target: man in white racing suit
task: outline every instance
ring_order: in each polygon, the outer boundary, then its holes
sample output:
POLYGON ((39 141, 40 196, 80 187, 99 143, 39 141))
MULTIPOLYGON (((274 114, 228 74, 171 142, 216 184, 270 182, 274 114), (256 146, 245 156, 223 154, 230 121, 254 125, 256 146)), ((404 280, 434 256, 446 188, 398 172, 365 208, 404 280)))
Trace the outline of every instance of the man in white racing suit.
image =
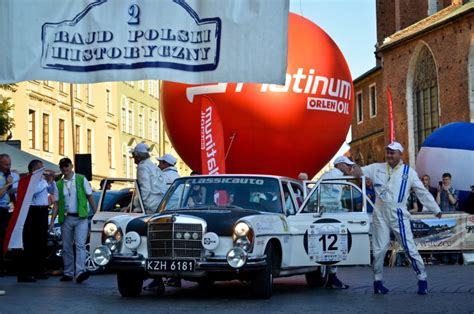
POLYGON ((175 166, 177 160, 173 155, 169 154, 165 154, 165 155, 156 158, 159 162, 158 166, 161 170, 166 183, 168 186, 172 184, 174 180, 180 177, 177 170, 175 166))
MULTIPOLYGON (((324 212, 342 212, 348 210, 343 208, 341 201, 343 192, 341 184, 322 184, 320 196, 321 198, 320 204, 324 207, 324 212)), ((339 156, 334 161, 334 169, 326 172, 322 175, 321 180, 340 178, 344 176, 351 175, 353 167, 355 163, 345 156, 339 156)), ((328 266, 328 272, 329 276, 327 284, 327 288, 344 289, 350 288, 349 286, 341 282, 336 275, 337 273, 337 266, 328 266)))
MULTIPOLYGON (((166 192, 168 187, 165 182, 161 169, 156 166, 150 159, 149 146, 144 143, 139 143, 130 152, 134 159, 135 164, 137 164, 137 182, 145 210, 148 214, 156 212, 157 209, 166 192)), ((164 293, 165 289, 162 279, 154 279, 150 284, 145 287, 145 290, 150 290, 160 294, 164 293)))
POLYGON ((390 230, 394 233, 398 241, 403 247, 418 278, 418 294, 428 294, 427 276, 422 259, 416 248, 410 224, 410 215, 406 207, 408 197, 412 188, 427 211, 434 213, 436 217, 441 218, 441 210, 431 194, 426 189, 418 177, 417 172, 402 162, 403 146, 397 142, 393 142, 386 147, 386 162, 372 164, 361 168, 356 167, 353 172, 355 176, 364 175, 373 181, 376 195, 375 207, 373 212, 372 231, 373 268, 374 276, 374 294, 385 294, 389 291, 382 283, 382 277, 384 258, 390 243, 390 230))
POLYGON ((144 207, 147 213, 154 213, 157 209, 167 190, 167 188, 164 177, 161 170, 150 160, 149 148, 147 144, 143 143, 139 143, 130 152, 134 159, 135 164, 137 164, 137 180, 144 207))

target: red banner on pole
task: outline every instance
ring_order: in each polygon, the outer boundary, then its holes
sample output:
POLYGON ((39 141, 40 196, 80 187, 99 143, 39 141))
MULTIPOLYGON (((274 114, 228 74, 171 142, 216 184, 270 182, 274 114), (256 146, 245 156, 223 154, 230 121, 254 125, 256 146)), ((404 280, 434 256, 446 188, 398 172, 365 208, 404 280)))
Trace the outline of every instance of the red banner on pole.
POLYGON ((203 174, 222 174, 226 173, 225 166, 225 161, 224 140, 222 123, 216 107, 210 99, 204 96, 197 96, 195 101, 200 102, 201 114, 201 166, 203 174))
POLYGON ((387 87, 388 108, 389 118, 389 136, 390 142, 394 142, 395 140, 394 120, 393 113, 393 105, 391 92, 390 87, 387 87))

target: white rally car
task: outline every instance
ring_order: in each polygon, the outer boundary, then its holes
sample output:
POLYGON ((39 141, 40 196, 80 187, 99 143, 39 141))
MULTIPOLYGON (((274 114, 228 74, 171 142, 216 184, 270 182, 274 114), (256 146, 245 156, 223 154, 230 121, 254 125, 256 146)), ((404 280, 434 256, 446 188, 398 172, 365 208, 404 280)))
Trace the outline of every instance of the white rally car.
POLYGON ((299 181, 284 177, 257 175, 219 175, 215 176, 196 176, 179 178, 172 185, 155 214, 138 217, 118 216, 106 221, 103 231, 103 245, 96 248, 93 254, 94 261, 117 272, 118 289, 122 296, 137 296, 141 294, 144 278, 174 277, 197 282, 201 284, 211 284, 216 281, 237 279, 250 282, 253 296, 264 298, 272 296, 272 278, 305 274, 308 286, 313 287, 323 285, 327 278, 325 268, 329 265, 365 265, 370 263, 369 220, 366 210, 365 192, 347 178, 313 183, 313 187, 306 198, 306 187, 299 181), (338 195, 339 201, 335 202, 334 195, 338 195))

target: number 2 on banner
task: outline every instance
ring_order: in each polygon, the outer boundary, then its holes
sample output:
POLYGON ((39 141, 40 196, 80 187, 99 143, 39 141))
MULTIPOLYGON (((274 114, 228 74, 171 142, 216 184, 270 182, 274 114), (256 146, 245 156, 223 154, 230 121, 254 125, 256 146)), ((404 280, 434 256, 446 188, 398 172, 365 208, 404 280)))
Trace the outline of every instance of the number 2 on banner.
POLYGON ((138 25, 139 23, 140 7, 136 4, 134 4, 130 6, 128 10, 128 14, 131 16, 128 22, 129 25, 138 25))
POLYGON ((338 242, 337 241, 338 238, 336 234, 324 234, 319 238, 319 242, 322 242, 323 250, 324 251, 337 251, 338 249, 338 247, 334 245, 338 242), (329 245, 330 246, 327 246, 327 242, 330 241, 331 238, 332 240, 329 245))

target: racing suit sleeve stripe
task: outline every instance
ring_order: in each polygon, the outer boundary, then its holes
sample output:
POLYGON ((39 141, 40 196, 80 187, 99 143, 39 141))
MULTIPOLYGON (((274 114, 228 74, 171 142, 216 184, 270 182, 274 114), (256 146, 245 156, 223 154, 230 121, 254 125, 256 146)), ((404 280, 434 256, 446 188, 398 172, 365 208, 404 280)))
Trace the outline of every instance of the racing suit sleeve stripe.
POLYGON ((407 184, 408 179, 409 167, 408 165, 404 165, 403 173, 402 177, 402 181, 399 193, 398 199, 398 203, 400 203, 403 201, 407 184))

